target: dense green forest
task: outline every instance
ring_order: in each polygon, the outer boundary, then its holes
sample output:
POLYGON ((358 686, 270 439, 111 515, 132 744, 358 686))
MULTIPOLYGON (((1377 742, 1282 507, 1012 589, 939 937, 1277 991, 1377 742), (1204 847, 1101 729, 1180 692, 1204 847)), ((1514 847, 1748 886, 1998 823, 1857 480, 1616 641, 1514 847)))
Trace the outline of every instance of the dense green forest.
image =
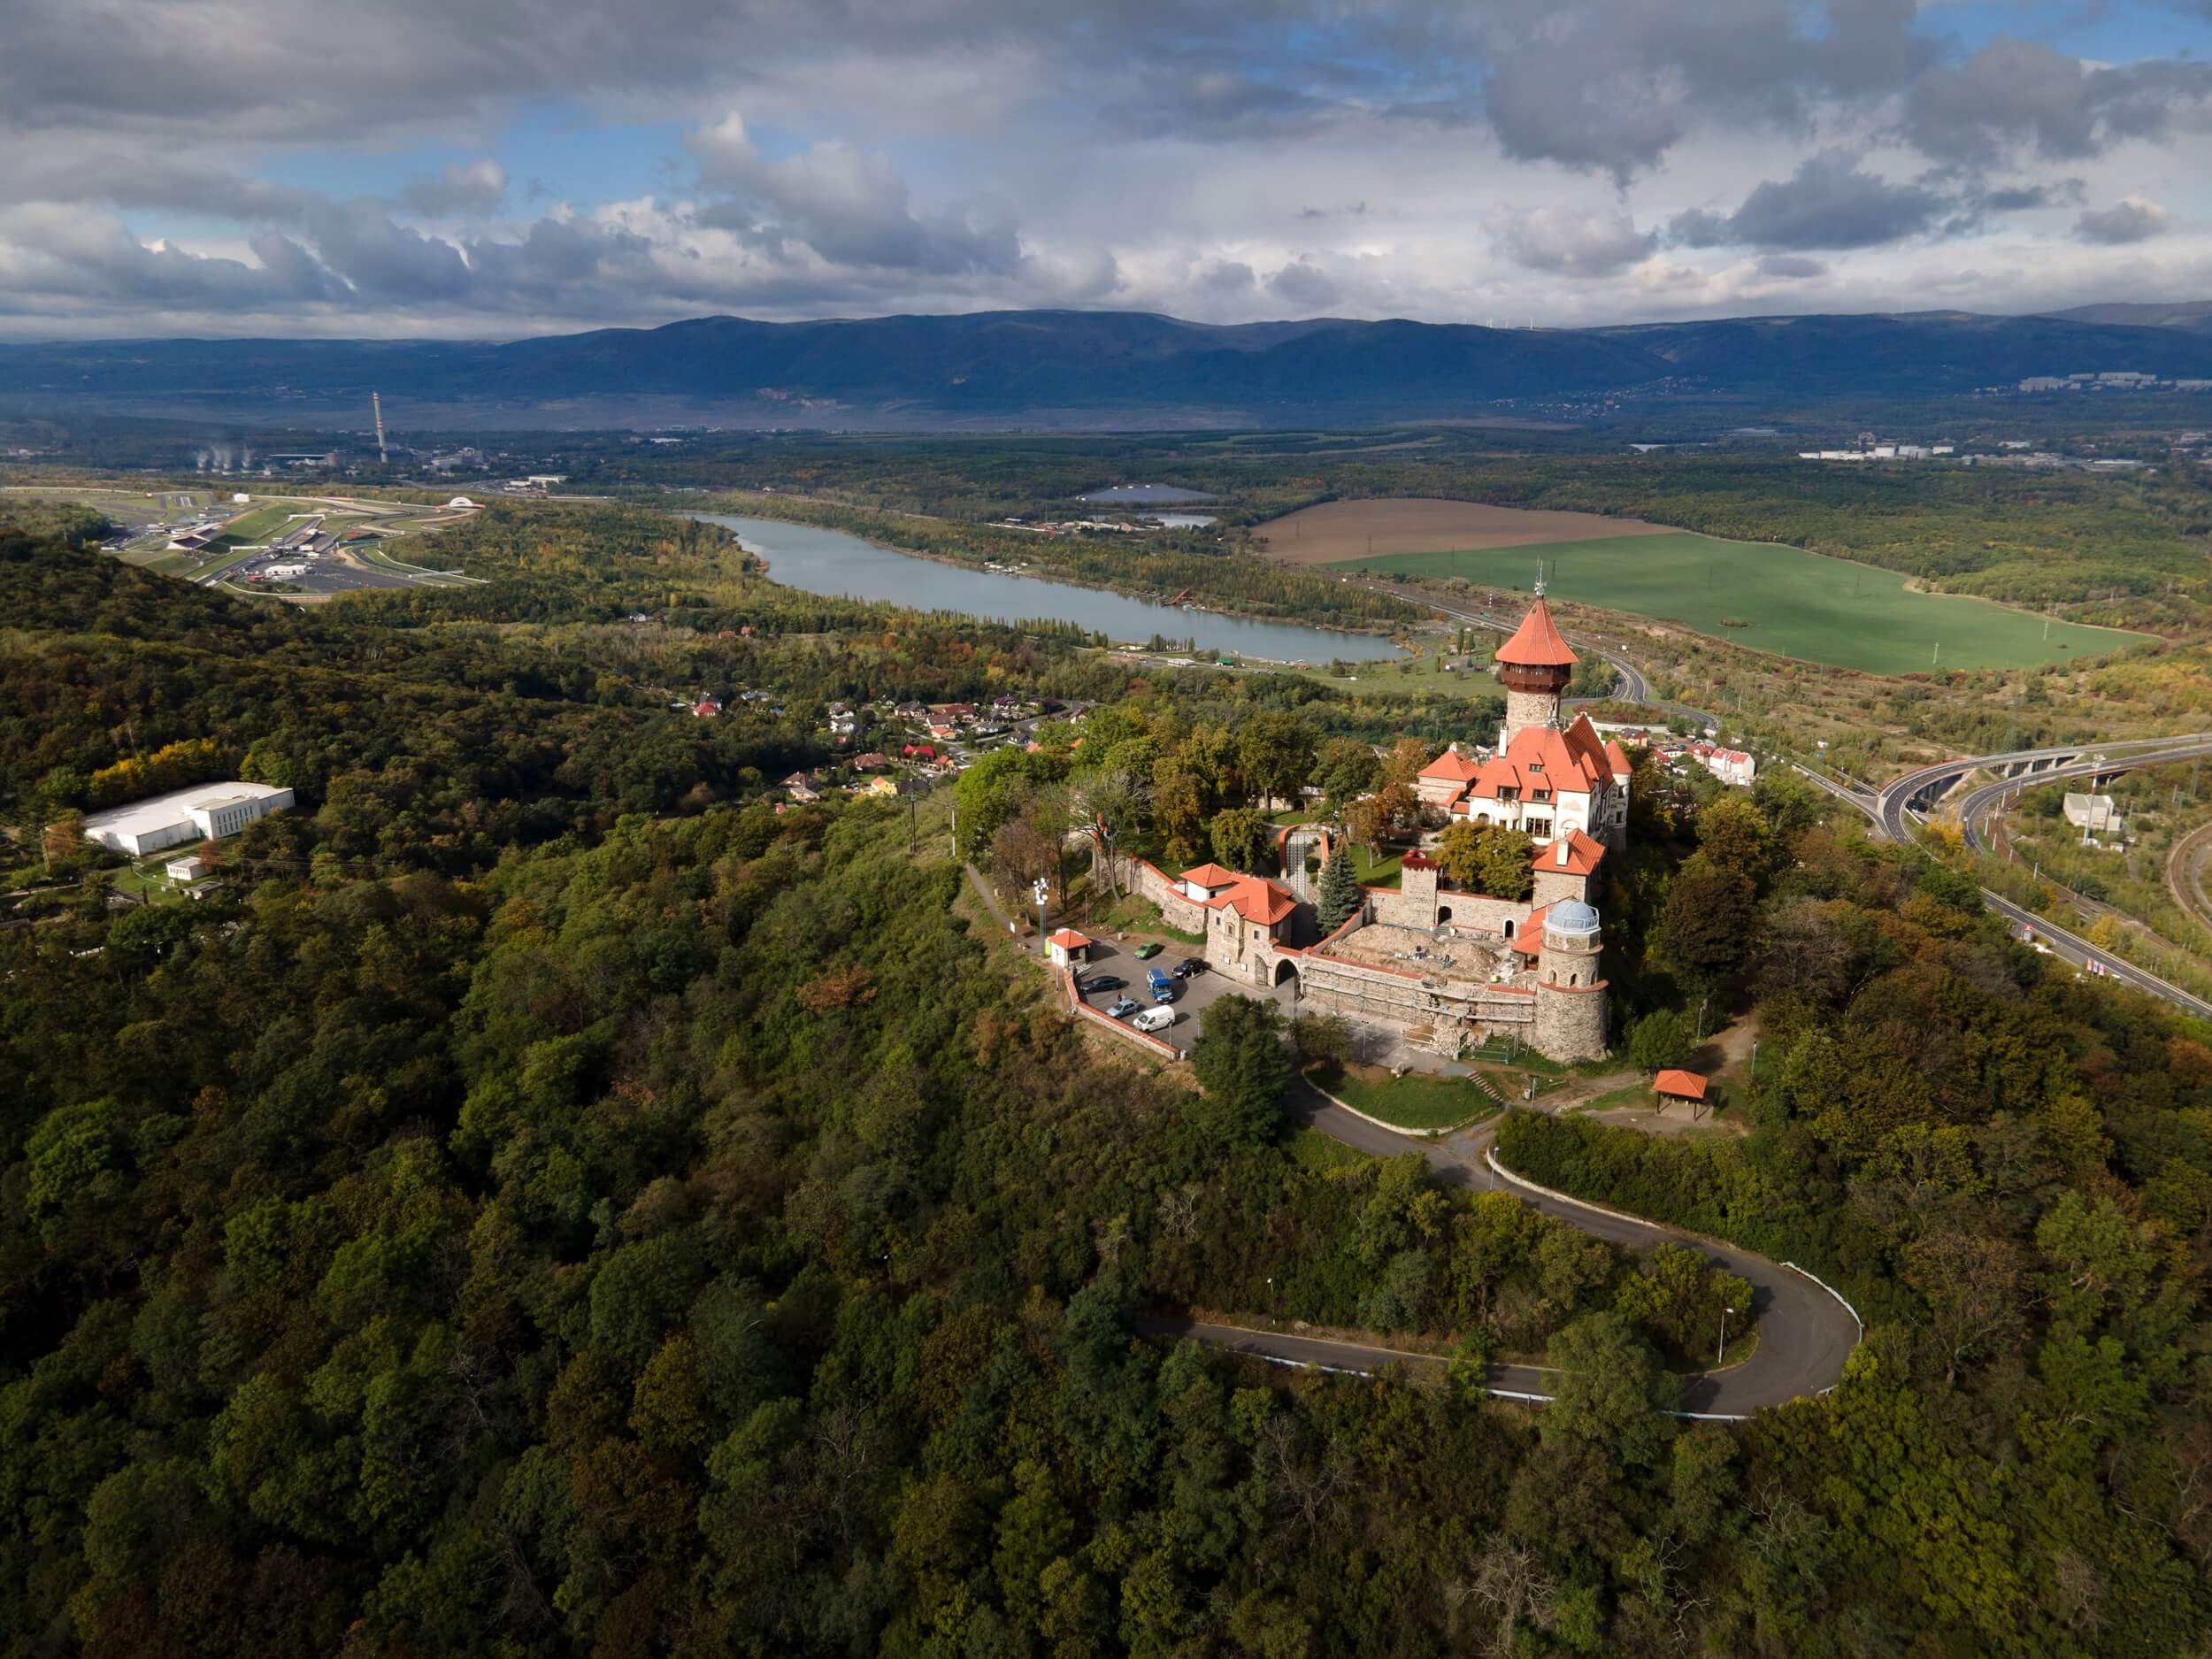
POLYGON ((2018 947, 1964 879, 1909 849, 1871 848, 1786 780, 1732 793, 1638 768, 1631 844, 1602 894, 1617 1027, 1640 1064, 1678 1060, 1705 1007, 1756 1020, 1763 1044, 1741 1138, 1671 1141, 1546 1115, 1509 1117, 1500 1144, 1530 1175, 1795 1259, 1845 1288, 1870 1324, 1838 1389, 1733 1427, 1663 1414, 1727 1287, 1686 1251, 1624 1252, 1500 1195, 1437 1186, 1419 1156, 1376 1161, 1289 1128, 1263 1021, 1208 1020, 1194 1082, 1093 1048, 982 918, 946 849, 942 802, 772 810, 759 780, 815 744, 825 697, 1016 687, 1100 705, 962 780, 964 849, 994 866, 1076 804, 1114 812, 1134 846, 1251 844, 1255 799, 1298 780, 1340 801, 1402 778, 1425 741, 1392 747, 1404 708, 1285 675, 1133 674, 1065 639, 782 595, 713 540, 624 509, 484 514, 461 553, 490 589, 352 598, 303 613, 183 588, 47 539, 0 535, 0 780, 19 853, 120 764, 299 766, 301 807, 238 838, 242 877, 201 905, 63 905, 0 933, 0 1653, 123 1655, 2177 1655, 2204 1646, 2212 1540, 2212 1034, 2018 947), (1436 1377, 1326 1378, 1146 1338, 1146 1313, 1191 1307, 1371 1330, 1450 1356, 1436 1377), (777 691, 785 716, 698 722, 661 695, 712 675, 777 691), (1570 1375, 1541 1410, 1482 1398, 1483 1359, 1541 1354, 1570 1375))

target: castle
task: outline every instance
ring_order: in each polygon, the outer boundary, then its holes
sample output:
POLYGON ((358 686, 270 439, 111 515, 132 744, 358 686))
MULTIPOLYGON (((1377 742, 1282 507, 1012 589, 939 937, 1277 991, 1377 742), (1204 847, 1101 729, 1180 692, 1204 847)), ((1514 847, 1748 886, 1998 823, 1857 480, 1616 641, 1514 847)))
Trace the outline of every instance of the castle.
POLYGON ((1601 918, 1591 901, 1604 856, 1624 845, 1631 768, 1618 744, 1601 740, 1584 714, 1561 728, 1561 699, 1578 658, 1559 634, 1540 594, 1517 632, 1497 653, 1509 703, 1494 756, 1478 762, 1450 747, 1422 772, 1415 787, 1425 808, 1455 822, 1502 825, 1535 836, 1531 898, 1509 901, 1443 887, 1437 862, 1418 849, 1403 856, 1398 888, 1367 887, 1359 910, 1324 940, 1302 947, 1292 941, 1309 914, 1285 883, 1202 864, 1172 879, 1143 861, 1129 861, 1140 891, 1157 903, 1170 926, 1204 935, 1204 955, 1213 970, 1260 989, 1294 982, 1302 1002, 1398 1028, 1409 1041, 1443 1054, 1509 1036, 1559 1062, 1601 1057, 1607 1050, 1601 918))

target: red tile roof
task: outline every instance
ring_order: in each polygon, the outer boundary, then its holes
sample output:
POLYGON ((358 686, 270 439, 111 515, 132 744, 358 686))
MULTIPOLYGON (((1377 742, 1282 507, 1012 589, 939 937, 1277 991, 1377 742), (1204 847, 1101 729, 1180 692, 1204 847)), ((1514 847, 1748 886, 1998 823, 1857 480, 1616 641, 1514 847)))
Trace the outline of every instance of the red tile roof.
POLYGON ((1617 776, 1627 776, 1632 772, 1632 768, 1624 752, 1616 740, 1609 737, 1605 740, 1604 752, 1613 772, 1617 776))
POLYGON ((1052 945, 1066 949, 1087 949, 1093 941, 1086 936, 1071 929, 1064 927, 1051 935, 1048 941, 1052 945))
POLYGON ((1586 717, 1581 717, 1564 733, 1543 726, 1526 726, 1515 733, 1504 754, 1483 764, 1469 794, 1479 798, 1498 799, 1503 787, 1519 790, 1519 799, 1525 803, 1538 787, 1549 790, 1554 800, 1563 795, 1589 795, 1601 781, 1609 782, 1610 770, 1586 717))
POLYGON ((1448 748, 1418 773, 1420 779, 1465 783, 1475 778, 1480 770, 1479 764, 1469 757, 1448 748))
POLYGON ((1558 632, 1544 600, 1540 595, 1510 639, 1494 653, 1499 663, 1540 667, 1571 667, 1579 660, 1558 632))
POLYGON ((1705 1099, 1707 1080, 1697 1074, 1678 1069, 1668 1069, 1658 1071, 1652 1086, 1656 1093, 1678 1098, 1698 1101, 1705 1099))
POLYGON ((1578 876, 1587 876, 1596 869, 1607 851, 1605 846, 1579 830, 1571 830, 1568 834, 1538 847, 1532 860, 1532 868, 1537 871, 1563 872, 1578 876))
POLYGON ((1253 876, 1234 877, 1236 885, 1223 893, 1217 894, 1208 902, 1208 908, 1232 907, 1248 921, 1264 926, 1273 926, 1287 918, 1295 908, 1296 900, 1289 891, 1269 879, 1253 876))
POLYGON ((1246 878, 1210 861, 1185 871, 1179 879, 1211 890, 1228 887, 1246 878))
POLYGON ((1550 907, 1547 905, 1532 910, 1526 919, 1520 924, 1512 942, 1513 948, 1518 954, 1533 958, 1539 955, 1543 923, 1550 907))

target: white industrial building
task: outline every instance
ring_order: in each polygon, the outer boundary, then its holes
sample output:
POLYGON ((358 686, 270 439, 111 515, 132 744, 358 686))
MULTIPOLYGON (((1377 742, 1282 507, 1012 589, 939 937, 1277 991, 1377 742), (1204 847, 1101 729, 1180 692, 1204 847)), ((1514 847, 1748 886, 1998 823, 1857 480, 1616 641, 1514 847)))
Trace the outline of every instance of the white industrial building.
POLYGON ((294 791, 251 782, 227 781, 200 785, 87 816, 83 823, 86 838, 110 849, 137 857, 185 842, 221 838, 236 833, 254 820, 294 805, 294 791))

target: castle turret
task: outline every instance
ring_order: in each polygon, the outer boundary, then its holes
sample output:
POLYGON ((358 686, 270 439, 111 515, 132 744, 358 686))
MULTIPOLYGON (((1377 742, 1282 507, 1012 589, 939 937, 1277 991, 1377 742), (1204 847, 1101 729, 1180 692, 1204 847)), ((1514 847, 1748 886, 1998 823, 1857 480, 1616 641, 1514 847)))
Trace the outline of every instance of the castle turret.
POLYGON ((1439 866, 1433 859, 1417 851, 1409 851, 1401 861, 1400 891, 1402 899, 1402 913, 1406 925, 1432 930, 1437 926, 1439 866))
POLYGON ((1514 634, 1495 654, 1502 682, 1507 689, 1507 707, 1497 741, 1502 755, 1516 733, 1529 726, 1556 727, 1561 699, 1578 659, 1558 632, 1540 589, 1536 600, 1514 634))
POLYGON ((1552 904, 1543 916, 1537 966, 1534 1046, 1549 1059, 1569 1062, 1601 1057, 1606 1053, 1605 1010, 1607 983, 1601 976, 1601 939, 1600 916, 1594 908, 1581 901, 1567 900, 1552 904))

